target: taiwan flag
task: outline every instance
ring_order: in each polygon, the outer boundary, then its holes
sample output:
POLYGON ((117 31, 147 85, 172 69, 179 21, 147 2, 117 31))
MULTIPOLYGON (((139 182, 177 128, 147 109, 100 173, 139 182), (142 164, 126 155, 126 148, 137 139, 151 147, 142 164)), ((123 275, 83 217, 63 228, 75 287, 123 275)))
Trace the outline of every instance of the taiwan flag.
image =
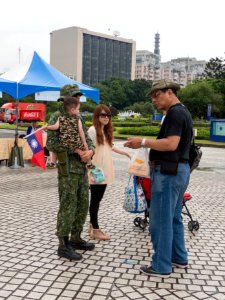
POLYGON ((25 137, 26 138, 29 145, 30 146, 33 153, 33 156, 31 162, 36 165, 40 167, 44 170, 46 170, 46 166, 45 161, 43 143, 42 135, 42 131, 43 130, 39 129, 30 134, 25 137))

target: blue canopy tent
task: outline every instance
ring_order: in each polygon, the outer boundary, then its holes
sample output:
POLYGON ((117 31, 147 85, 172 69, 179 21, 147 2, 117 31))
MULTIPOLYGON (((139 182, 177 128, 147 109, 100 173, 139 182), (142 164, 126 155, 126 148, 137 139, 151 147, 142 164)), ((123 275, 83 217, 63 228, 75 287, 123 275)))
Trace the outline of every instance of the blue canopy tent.
POLYGON ((14 93, 16 91, 16 87, 17 83, 6 79, 0 77, 0 91, 4 91, 6 93, 10 95, 14 93))
POLYGON ((76 84, 85 95, 93 100, 97 103, 99 102, 99 90, 78 82, 71 79, 60 72, 49 64, 44 61, 36 52, 34 52, 31 63, 27 65, 18 67, 3 74, 0 78, 0 90, 10 95, 16 99, 16 123, 15 144, 15 148, 17 147, 18 139, 18 101, 25 96, 39 92, 48 91, 59 91, 64 85, 71 84, 76 84))
POLYGON ((35 51, 30 65, 26 66, 19 66, 19 68, 10 71, 3 74, 0 78, 0 90, 10 95, 16 99, 20 99, 26 96, 37 92, 48 91, 59 91, 64 85, 71 84, 76 84, 85 95, 87 97, 93 99, 97 104, 99 101, 99 90, 73 80, 63 74, 49 64, 44 61, 35 51))

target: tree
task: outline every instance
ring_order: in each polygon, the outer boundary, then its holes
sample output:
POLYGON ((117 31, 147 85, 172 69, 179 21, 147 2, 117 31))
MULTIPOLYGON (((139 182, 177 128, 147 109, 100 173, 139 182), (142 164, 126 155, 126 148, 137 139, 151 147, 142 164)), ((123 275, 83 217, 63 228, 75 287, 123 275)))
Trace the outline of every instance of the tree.
POLYGON ((152 103, 150 101, 148 102, 137 102, 127 108, 129 110, 131 110, 135 112, 141 113, 142 116, 147 117, 153 114, 155 110, 155 109, 152 103))
POLYGON ((225 60, 221 58, 215 57, 217 58, 211 58, 207 64, 206 65, 204 73, 204 77, 207 78, 221 79, 225 79, 225 60))
POLYGON ((90 99, 86 99, 88 100, 85 102, 81 102, 80 105, 80 110, 83 112, 91 112, 91 114, 94 110, 96 106, 96 103, 90 99))
POLYGON ((206 118, 208 104, 212 104, 212 114, 214 117, 218 117, 222 116, 223 112, 223 98, 221 94, 215 91, 210 81, 204 80, 200 80, 190 84, 179 92, 178 96, 182 103, 187 106, 187 107, 191 113, 193 118, 206 118))
POLYGON ((144 79, 138 80, 131 80, 119 78, 111 78, 110 80, 106 80, 101 83, 97 84, 98 85, 94 86, 100 90, 100 103, 104 103, 108 105, 111 105, 120 110, 122 110, 126 107, 132 105, 137 102, 145 102, 149 100, 147 93, 151 87, 152 82, 144 79))

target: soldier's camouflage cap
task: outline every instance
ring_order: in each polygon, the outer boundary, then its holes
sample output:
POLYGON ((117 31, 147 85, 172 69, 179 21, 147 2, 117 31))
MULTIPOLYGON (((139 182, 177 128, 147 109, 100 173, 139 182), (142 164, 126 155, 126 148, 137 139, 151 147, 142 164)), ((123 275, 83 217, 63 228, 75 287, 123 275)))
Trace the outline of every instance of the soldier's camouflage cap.
POLYGON ((147 95, 150 96, 152 96, 156 91, 166 89, 171 89, 169 88, 176 90, 176 91, 180 90, 180 85, 174 82, 169 80, 164 79, 162 80, 158 80, 153 82, 152 87, 149 91, 147 95))
POLYGON ((60 93, 61 98, 63 95, 63 97, 67 96, 71 96, 73 97, 78 95, 81 96, 85 94, 81 92, 79 88, 76 84, 67 84, 69 85, 65 85, 61 88, 60 93))
POLYGON ((57 100, 57 102, 63 102, 65 97, 66 96, 60 96, 57 100))

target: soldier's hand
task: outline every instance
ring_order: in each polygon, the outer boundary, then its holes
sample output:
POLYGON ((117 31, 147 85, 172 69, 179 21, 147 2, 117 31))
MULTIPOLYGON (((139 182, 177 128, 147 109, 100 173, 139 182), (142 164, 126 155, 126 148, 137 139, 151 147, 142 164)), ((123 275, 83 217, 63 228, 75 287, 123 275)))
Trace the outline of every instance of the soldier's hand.
POLYGON ((91 160, 91 158, 93 155, 94 154, 92 150, 85 150, 87 151, 82 151, 82 154, 80 155, 82 163, 83 162, 87 162, 90 158, 91 160))
POLYGON ((80 150, 82 149, 76 148, 74 152, 81 156, 84 151, 80 150))

